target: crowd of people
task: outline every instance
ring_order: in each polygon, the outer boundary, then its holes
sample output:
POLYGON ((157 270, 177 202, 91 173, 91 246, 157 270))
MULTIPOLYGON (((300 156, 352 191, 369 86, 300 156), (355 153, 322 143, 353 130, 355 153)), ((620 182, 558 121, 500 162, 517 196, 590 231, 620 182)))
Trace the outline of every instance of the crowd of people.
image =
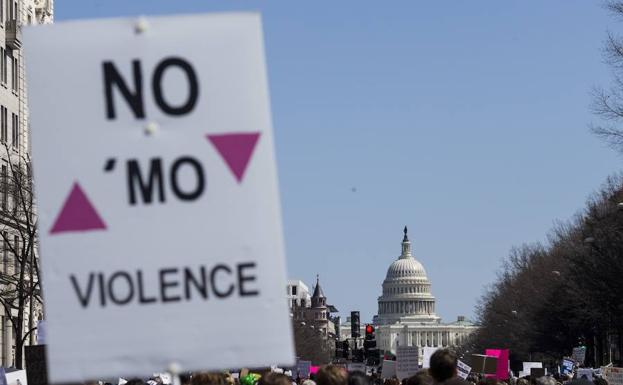
MULTIPOLYGON (((313 374, 308 378, 295 377, 269 370, 250 372, 242 372, 237 378, 227 372, 194 373, 180 376, 180 385, 609 385, 606 380, 597 376, 590 380, 586 377, 578 378, 568 375, 553 374, 537 378, 531 377, 518 378, 511 375, 509 379, 503 381, 475 373, 470 373, 466 379, 459 377, 457 366, 458 359, 455 353, 448 349, 439 349, 430 357, 430 368, 421 370, 410 377, 400 380, 394 376, 390 378, 384 378, 382 373, 367 374, 360 371, 348 372, 343 366, 331 365, 322 366, 317 373, 313 374)), ((158 385, 162 384, 161 378, 152 378, 147 380, 137 379, 130 380, 124 385, 158 385)))

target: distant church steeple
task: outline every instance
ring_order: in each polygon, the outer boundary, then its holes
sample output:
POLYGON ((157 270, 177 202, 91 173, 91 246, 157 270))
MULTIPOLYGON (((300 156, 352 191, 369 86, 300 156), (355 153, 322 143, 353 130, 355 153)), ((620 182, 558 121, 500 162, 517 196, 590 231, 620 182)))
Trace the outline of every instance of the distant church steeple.
POLYGON ((408 232, 407 226, 405 226, 403 231, 404 235, 402 243, 402 252, 400 257, 401 259, 406 258, 412 257, 411 250, 411 244, 408 238, 407 232, 408 232))

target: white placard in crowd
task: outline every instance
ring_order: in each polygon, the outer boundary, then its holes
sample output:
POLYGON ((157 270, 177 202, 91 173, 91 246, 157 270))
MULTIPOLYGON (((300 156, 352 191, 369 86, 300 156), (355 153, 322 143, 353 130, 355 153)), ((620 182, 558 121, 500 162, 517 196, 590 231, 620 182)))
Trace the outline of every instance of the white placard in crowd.
POLYGON ((34 163, 45 295, 49 374, 50 382, 78 382, 88 379, 124 375, 139 375, 164 370, 176 362, 183 371, 294 364, 291 327, 283 291, 286 285, 283 241, 260 15, 255 13, 222 14, 67 22, 24 29, 23 36, 28 78, 34 163))
POLYGON ((398 346, 396 350, 396 376, 401 380, 409 377, 417 373, 419 369, 419 347, 415 346, 398 346))
POLYGON ((576 377, 579 379, 581 379, 584 375, 590 381, 594 380, 593 379, 593 368, 578 368, 576 373, 576 377))
POLYGON ((532 367, 533 368, 543 368, 543 366, 542 362, 523 362, 523 370, 519 372, 519 377, 521 377, 530 376, 532 367))
POLYGON ((429 368, 430 366, 430 359, 433 353, 438 350, 438 348, 430 347, 424 347, 423 349, 423 353, 422 368, 429 368))
POLYGON ((389 379, 395 376, 396 376, 396 361, 388 360, 383 360, 381 374, 381 378, 384 379, 389 379))
POLYGON ((471 367, 467 365, 460 360, 458 360, 457 363, 457 375, 463 379, 466 379, 471 371, 471 367))
POLYGON ((363 363, 348 363, 347 365, 347 369, 349 372, 360 371, 364 373, 366 372, 366 365, 363 363))
POLYGON ((583 365, 585 360, 586 352, 586 347, 574 347, 572 353, 572 358, 581 365, 583 365))
POLYGON ((6 385, 27 385, 27 377, 26 370, 15 370, 9 369, 5 371, 5 377, 6 385))
POLYGON ((300 378, 309 378, 312 363, 311 361, 299 360, 297 363, 297 373, 300 378))

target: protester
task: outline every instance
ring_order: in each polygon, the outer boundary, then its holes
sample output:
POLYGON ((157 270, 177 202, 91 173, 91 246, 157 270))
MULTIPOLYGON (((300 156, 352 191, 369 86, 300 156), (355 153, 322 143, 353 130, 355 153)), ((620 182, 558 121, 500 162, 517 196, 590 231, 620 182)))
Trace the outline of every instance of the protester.
POLYGON ((274 372, 270 372, 263 375, 258 381, 258 385, 291 385, 291 381, 286 375, 279 373, 274 372))
POLYGON ((316 378, 316 383, 319 385, 348 385, 348 380, 346 371, 342 368, 332 365, 327 365, 320 368, 317 373, 316 378))
POLYGON ((370 377, 368 376, 364 373, 360 371, 353 371, 348 374, 348 385, 371 385, 372 382, 370 377))
POLYGON ((228 385, 225 375, 223 373, 202 372, 196 373, 192 376, 191 381, 191 385, 228 385))
POLYGON ((408 378, 406 382, 406 385, 433 385, 433 379, 429 373, 429 371, 425 369, 419 371, 414 375, 408 378))
POLYGON ((429 372, 435 383, 442 383, 456 376, 457 370, 457 357, 455 353, 448 349, 439 349, 433 353, 430 359, 430 365, 429 372))
POLYGON ((536 384, 539 385, 556 385, 556 382, 554 378, 552 377, 547 376, 543 376, 536 379, 536 384))

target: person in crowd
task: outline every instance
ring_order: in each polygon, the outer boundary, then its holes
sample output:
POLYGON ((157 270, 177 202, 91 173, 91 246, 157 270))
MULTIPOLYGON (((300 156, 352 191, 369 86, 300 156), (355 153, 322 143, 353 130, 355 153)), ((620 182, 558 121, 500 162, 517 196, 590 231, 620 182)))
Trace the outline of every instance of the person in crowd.
POLYGON ((228 385, 226 379, 225 375, 222 373, 202 372, 193 374, 191 381, 191 385, 228 385))
POLYGON ((348 374, 348 385, 371 385, 371 378, 369 377, 364 373, 360 371, 354 371, 348 374))
POLYGON ((517 381, 517 385, 530 385, 530 383, 528 379, 524 378, 519 378, 517 381))
POLYGON ((344 369, 337 366, 331 365, 327 365, 320 368, 316 376, 316 383, 319 385, 347 385, 348 383, 347 373, 344 369))
POLYGON ((290 379, 285 375, 281 373, 269 372, 262 375, 258 382, 258 385, 291 385, 290 379))
POLYGON ((302 385, 316 385, 316 382, 314 380, 310 379, 305 379, 302 383, 302 385))
POLYGON ((424 369, 419 371, 414 375, 408 378, 406 382, 406 385, 433 385, 433 379, 429 373, 428 370, 424 369))
POLYGON ((536 384, 539 385, 556 385, 556 381, 553 377, 547 376, 543 376, 536 379, 536 384))
POLYGON ((457 375, 457 356, 451 349, 439 349, 433 353, 430 359, 430 365, 429 372, 431 376, 436 384, 443 383, 457 375))

